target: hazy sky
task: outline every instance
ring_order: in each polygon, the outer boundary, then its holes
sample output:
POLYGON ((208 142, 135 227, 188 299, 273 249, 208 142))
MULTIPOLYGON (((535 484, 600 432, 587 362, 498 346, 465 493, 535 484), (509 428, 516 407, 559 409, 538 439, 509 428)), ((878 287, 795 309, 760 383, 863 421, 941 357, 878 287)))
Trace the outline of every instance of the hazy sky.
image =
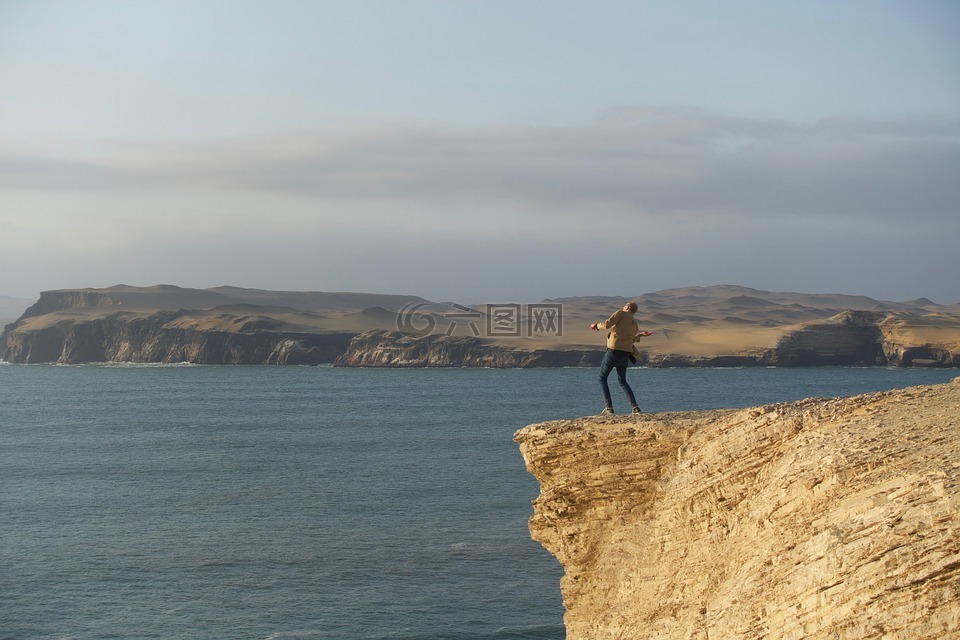
POLYGON ((159 284, 400 293, 465 302, 525 301, 584 294, 632 295, 681 285, 740 284, 768 290, 858 294, 899 301, 925 296, 943 304, 960 302, 960 4, 954 0, 739 1, 387 0, 380 1, 0 0, 0 294, 32 298, 45 289, 159 284))

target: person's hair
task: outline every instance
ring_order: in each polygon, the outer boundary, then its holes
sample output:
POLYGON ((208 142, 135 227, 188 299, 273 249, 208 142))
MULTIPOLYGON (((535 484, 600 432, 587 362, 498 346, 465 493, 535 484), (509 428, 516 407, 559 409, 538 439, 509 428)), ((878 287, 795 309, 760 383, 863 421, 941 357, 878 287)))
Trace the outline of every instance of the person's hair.
POLYGON ((638 304, 635 302, 629 302, 628 305, 631 313, 632 312, 636 312, 638 309, 638 304))

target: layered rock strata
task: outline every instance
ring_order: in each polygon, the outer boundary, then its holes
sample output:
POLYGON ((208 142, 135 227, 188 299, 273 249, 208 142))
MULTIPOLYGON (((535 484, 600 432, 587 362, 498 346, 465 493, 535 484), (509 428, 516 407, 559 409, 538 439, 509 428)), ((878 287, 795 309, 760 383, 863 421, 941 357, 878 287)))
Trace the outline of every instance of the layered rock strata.
POLYGON ((225 364, 273 364, 306 365, 330 363, 345 350, 352 334, 337 333, 327 334, 301 333, 260 329, 255 321, 235 331, 202 330, 177 326, 175 322, 181 315, 177 311, 161 311, 145 317, 121 313, 79 321, 64 320, 29 331, 18 331, 15 327, 5 332, 3 360, 19 363, 71 363, 104 362, 225 364))
POLYGON ((861 366, 919 366, 952 367, 960 366, 960 344, 958 340, 955 317, 919 316, 902 316, 885 312, 847 311, 824 320, 807 323, 783 336, 765 357, 778 366, 854 365, 861 366), (920 339, 914 334, 919 326, 923 326, 924 338, 920 339), (930 340, 931 335, 941 338, 935 342, 930 340))
MULTIPOLYGON (((118 285, 110 288, 47 291, 0 335, 0 358, 12 362, 97 362, 108 361, 279 364, 316 364, 336 362, 340 366, 393 367, 564 367, 597 366, 603 354, 603 338, 587 329, 615 299, 576 298, 544 304, 558 314, 538 334, 537 305, 528 305, 526 317, 517 316, 517 334, 507 339, 491 330, 495 323, 490 304, 473 309, 451 303, 434 304, 417 297, 376 294, 268 291, 222 287, 200 290, 164 285, 141 287, 118 285), (424 320, 432 329, 421 337, 399 332, 412 317, 424 320), (474 335, 465 334, 464 310, 474 335)), ((671 291, 641 296, 645 315, 640 324, 654 333, 640 344, 640 365, 651 367, 808 366, 826 365, 960 367, 960 308, 938 306, 924 299, 906 303, 882 303, 868 299, 761 292, 771 300, 743 294, 743 287, 718 287, 671 291), (831 305, 850 303, 854 309, 837 313, 831 305)))
POLYGON ((502 368, 555 367, 577 367, 598 366, 604 353, 597 349, 537 349, 531 350, 510 348, 492 343, 488 340, 466 336, 435 336, 413 337, 394 331, 372 331, 356 336, 350 341, 344 354, 338 357, 335 362, 336 366, 353 367, 479 367, 502 368))
POLYGON ((531 534, 560 560, 566 572, 561 583, 568 640, 617 639, 847 639, 894 638, 914 640, 960 637, 960 378, 951 383, 836 399, 816 399, 737 410, 589 418, 532 425, 515 434, 528 469, 542 485, 530 523, 531 534))

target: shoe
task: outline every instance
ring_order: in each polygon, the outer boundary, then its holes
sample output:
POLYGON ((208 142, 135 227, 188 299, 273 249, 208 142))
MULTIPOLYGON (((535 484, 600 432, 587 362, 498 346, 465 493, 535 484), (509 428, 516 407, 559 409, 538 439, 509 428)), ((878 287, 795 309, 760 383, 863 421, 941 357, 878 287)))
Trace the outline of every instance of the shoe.
POLYGON ((640 414, 642 413, 641 409, 637 406, 634 406, 632 409, 632 413, 635 414, 640 414))
POLYGON ((608 407, 603 410, 600 415, 611 415, 615 414, 613 409, 608 407))

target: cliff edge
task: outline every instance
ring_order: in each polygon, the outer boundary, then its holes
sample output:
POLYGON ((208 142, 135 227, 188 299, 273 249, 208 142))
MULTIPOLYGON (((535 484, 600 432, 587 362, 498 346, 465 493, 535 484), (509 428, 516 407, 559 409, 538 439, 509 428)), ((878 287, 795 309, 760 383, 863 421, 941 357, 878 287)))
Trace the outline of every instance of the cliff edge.
POLYGON ((568 640, 653 638, 686 640, 779 638, 830 639, 902 638, 911 640, 960 637, 960 377, 950 383, 835 399, 817 399, 738 410, 599 417, 530 425, 515 434, 528 469, 542 485, 530 523, 531 534, 559 559, 566 572, 561 583, 568 640))

